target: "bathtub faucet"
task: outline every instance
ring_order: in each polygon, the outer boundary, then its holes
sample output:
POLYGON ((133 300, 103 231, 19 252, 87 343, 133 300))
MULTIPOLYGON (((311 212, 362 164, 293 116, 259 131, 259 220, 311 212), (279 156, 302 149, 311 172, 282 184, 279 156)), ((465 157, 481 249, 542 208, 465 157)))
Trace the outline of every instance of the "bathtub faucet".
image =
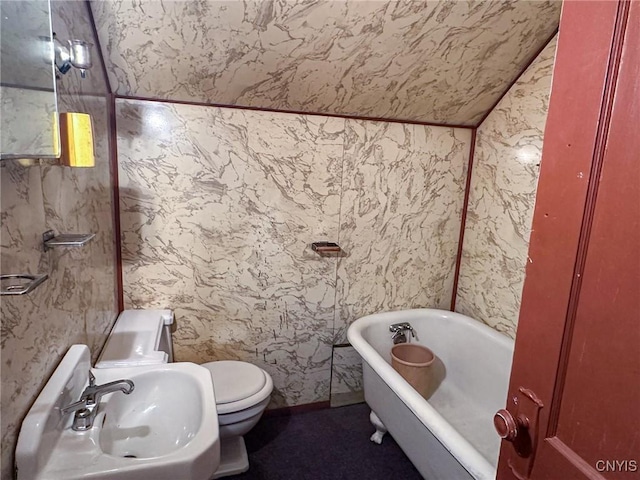
POLYGON ((416 336, 415 332, 412 326, 407 322, 403 322, 401 323, 393 324, 389 326, 389 331, 393 333, 392 338, 394 344, 403 343, 407 343, 407 332, 410 332, 412 337, 415 338, 416 336))

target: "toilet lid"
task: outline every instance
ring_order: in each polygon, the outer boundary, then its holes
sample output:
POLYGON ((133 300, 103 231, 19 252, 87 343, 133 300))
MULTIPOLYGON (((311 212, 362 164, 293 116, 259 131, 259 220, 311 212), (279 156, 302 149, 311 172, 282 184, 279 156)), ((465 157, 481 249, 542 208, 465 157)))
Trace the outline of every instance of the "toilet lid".
POLYGON ((266 384, 266 380, 264 372, 258 367, 249 363, 238 361, 217 361, 208 363, 201 365, 210 371, 213 381, 215 398, 218 405, 234 402, 247 398, 260 392, 266 384))

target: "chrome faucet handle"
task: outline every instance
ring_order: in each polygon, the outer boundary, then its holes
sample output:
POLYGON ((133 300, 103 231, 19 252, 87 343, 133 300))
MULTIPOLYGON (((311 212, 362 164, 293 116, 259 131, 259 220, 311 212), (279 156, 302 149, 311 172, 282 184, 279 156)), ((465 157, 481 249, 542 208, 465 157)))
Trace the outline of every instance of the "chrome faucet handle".
POLYGON ((413 327, 407 322, 400 322, 402 323, 393 324, 389 326, 389 331, 391 332, 395 332, 407 330, 411 331, 415 337, 415 333, 413 327))
POLYGON ((61 413, 64 415, 82 410, 87 408, 87 404, 85 398, 80 400, 72 403, 62 408, 61 409, 61 413))
POLYGON ((394 340, 394 343, 402 343, 406 342, 406 333, 407 331, 411 332, 411 336, 414 338, 417 338, 415 331, 411 325, 407 322, 400 322, 402 323, 393 324, 389 326, 389 331, 393 333, 392 339, 394 340))
POLYGON ((407 330, 411 333, 412 338, 413 338, 419 341, 418 337, 414 329, 409 325, 407 330))
POLYGON ((407 342, 407 338, 404 330, 398 330, 393 333, 392 338, 394 345, 400 343, 405 343, 407 342))
POLYGON ((91 408, 87 405, 85 398, 68 405, 60 410, 63 415, 74 413, 74 417, 72 427, 73 431, 84 431, 90 429, 93 424, 93 419, 95 416, 96 410, 91 408))
MULTIPOLYGON (((89 406, 87 401, 86 388, 79 400, 61 408, 61 413, 64 415, 71 413, 76 412, 80 410, 85 409, 89 406)), ((88 373, 89 381, 89 387, 95 387, 95 377, 90 369, 88 373)))
POLYGON ((83 393, 82 399, 86 401, 88 405, 97 405, 100 401, 101 397, 113 392, 120 391, 127 395, 134 391, 135 386, 132 380, 122 379, 99 385, 91 385, 87 387, 83 393))
POLYGON ((98 413, 100 400, 102 396, 119 391, 127 395, 131 393, 135 387, 133 381, 125 379, 113 381, 102 385, 95 385, 96 378, 89 370, 89 384, 82 393, 79 400, 60 409, 63 415, 75 412, 73 423, 71 428, 75 431, 85 431, 91 429, 95 418, 98 413))

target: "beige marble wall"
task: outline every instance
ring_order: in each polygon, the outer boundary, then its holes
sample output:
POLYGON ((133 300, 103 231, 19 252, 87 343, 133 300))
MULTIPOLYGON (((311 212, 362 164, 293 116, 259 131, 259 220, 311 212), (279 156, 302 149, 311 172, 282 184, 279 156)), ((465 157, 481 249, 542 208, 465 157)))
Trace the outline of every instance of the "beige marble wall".
POLYGON ((478 129, 476 143, 456 303, 456 310, 484 322, 511 337, 515 336, 520 306, 527 256, 541 157, 544 129, 547 115, 556 43, 555 37, 518 80, 478 129))
POLYGON ((31 157, 35 155, 45 155, 52 157, 56 154, 55 147, 58 141, 57 137, 58 133, 54 123, 56 110, 55 93, 51 91, 30 90, 23 88, 16 88, 0 85, 0 116, 3 120, 0 136, 0 152, 4 158, 19 158, 18 154, 25 157, 31 157), (26 116, 25 112, 30 112, 26 116))
POLYGON ((273 376, 276 390, 271 406, 296 405, 329 400, 332 346, 336 337, 333 324, 339 319, 341 335, 347 323, 364 310, 359 294, 375 280, 352 267, 343 267, 338 281, 349 286, 347 301, 362 307, 335 318, 337 257, 320 257, 310 249, 311 242, 341 238, 340 227, 376 237, 385 242, 384 255, 370 255, 360 249, 369 247, 347 241, 347 260, 353 256, 354 262, 379 262, 378 268, 399 278, 413 278, 412 284, 374 292, 372 309, 436 304, 451 294, 450 276, 453 272, 462 198, 462 181, 469 148, 469 130, 356 121, 334 118, 119 99, 117 103, 119 165, 125 302, 127 307, 174 308, 178 324, 174 339, 177 359, 198 362, 220 359, 241 359, 258 364, 273 376), (412 255, 424 241, 430 244, 414 262, 398 252, 408 248, 412 255), (350 202, 358 204, 355 213, 345 206, 350 202))
POLYGON ((338 263, 335 338, 336 343, 345 343, 347 327, 359 317, 376 312, 417 307, 450 308, 471 135, 471 130, 466 129, 348 120, 345 136, 345 151, 340 241, 348 256, 340 258, 338 263))
POLYGON ((220 359, 239 359, 253 362, 267 370, 273 377, 276 389, 272 402, 277 406, 309 403, 328 399, 335 278, 335 259, 318 257, 310 248, 312 241, 337 239, 341 178, 344 119, 263 113, 243 110, 118 100, 118 140, 125 306, 174 308, 179 323, 174 338, 176 359, 182 361, 202 362, 220 359))
MULTIPOLYGON (((89 112, 93 120, 96 160, 96 168, 74 169, 46 164, 26 168, 13 161, 3 161, 0 168, 1 194, 1 273, 49 273, 49 279, 27 296, 3 297, 0 303, 2 327, 1 347, 2 373, 1 411, 2 433, 2 480, 12 478, 14 448, 22 419, 57 364, 72 343, 88 344, 95 360, 117 313, 115 290, 115 260, 109 153, 106 87, 98 61, 88 80, 80 80, 78 72, 71 72, 58 81, 60 111, 89 112), (57 249, 44 253, 41 247, 42 233, 49 228, 62 233, 96 233, 96 237, 83 249, 57 249), (103 95, 93 95, 101 90, 103 95)), ((53 2, 53 25, 56 32, 73 32, 80 38, 92 39, 86 3, 72 2, 53 2)))
POLYGON ((460 125, 474 125, 482 118, 558 25, 561 2, 548 0, 412 1, 383 0, 365 2, 356 0, 210 1, 109 0, 92 2, 112 85, 118 94, 123 95, 302 111, 414 120, 460 125))
POLYGON ((353 347, 346 345, 334 345, 333 352, 331 378, 331 390, 330 403, 331 407, 337 407, 352 404, 364 402, 364 394, 362 360, 357 351, 353 347))

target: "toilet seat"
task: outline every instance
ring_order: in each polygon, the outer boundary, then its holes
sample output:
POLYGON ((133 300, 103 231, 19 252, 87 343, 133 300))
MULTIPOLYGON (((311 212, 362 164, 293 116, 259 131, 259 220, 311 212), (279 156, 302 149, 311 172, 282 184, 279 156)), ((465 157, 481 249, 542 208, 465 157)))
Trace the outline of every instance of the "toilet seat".
POLYGON ((252 364, 246 362, 225 360, 205 363, 200 366, 208 369, 212 377, 216 402, 216 407, 219 415, 238 412, 258 404, 268 398, 273 388, 271 377, 262 369, 252 364))

